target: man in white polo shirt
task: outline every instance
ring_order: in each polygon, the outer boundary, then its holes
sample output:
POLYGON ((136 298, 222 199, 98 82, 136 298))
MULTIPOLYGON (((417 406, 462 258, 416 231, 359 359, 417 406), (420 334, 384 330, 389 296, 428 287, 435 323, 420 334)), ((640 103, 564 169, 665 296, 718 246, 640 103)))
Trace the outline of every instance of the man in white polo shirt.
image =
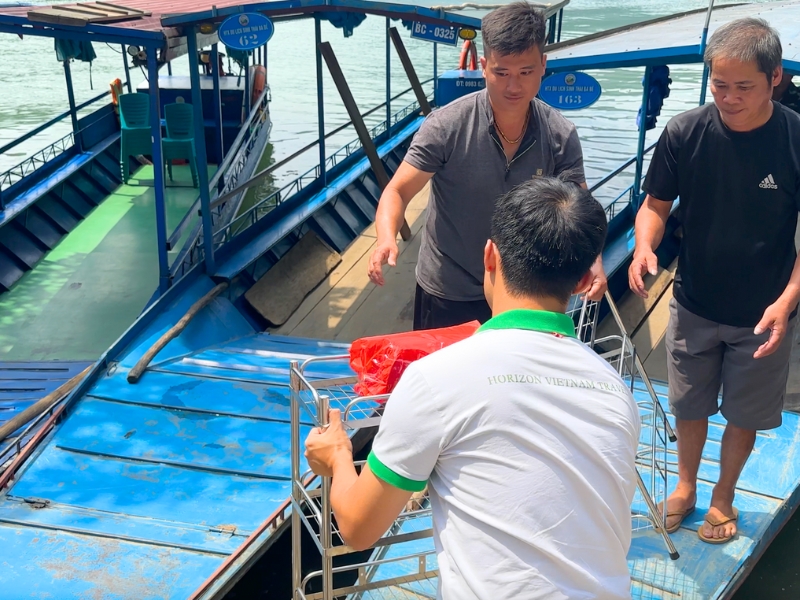
POLYGON ((630 598, 630 579, 626 560, 631 538, 630 508, 635 488, 635 455, 639 433, 639 414, 632 395, 611 367, 576 338, 572 319, 564 314, 571 293, 585 291, 592 283, 591 267, 603 247, 607 221, 601 206, 580 186, 552 178, 536 178, 517 187, 498 201, 492 220, 491 237, 484 250, 485 294, 494 316, 471 337, 415 362, 406 370, 389 400, 367 464, 359 476, 354 469, 351 445, 336 410, 331 411, 329 428, 310 433, 305 451, 310 465, 320 475, 333 477, 331 502, 344 541, 358 550, 371 546, 389 527, 413 493, 428 485, 433 513, 434 535, 440 570, 439 597, 446 600, 559 598, 630 598))

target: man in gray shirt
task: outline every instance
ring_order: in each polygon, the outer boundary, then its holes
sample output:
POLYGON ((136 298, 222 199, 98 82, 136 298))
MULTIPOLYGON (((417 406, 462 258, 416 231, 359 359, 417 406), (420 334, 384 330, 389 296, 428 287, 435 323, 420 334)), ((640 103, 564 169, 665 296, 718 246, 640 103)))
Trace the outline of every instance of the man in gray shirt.
MULTIPOLYGON (((568 174, 568 179, 586 188, 581 147, 574 125, 553 109, 536 98, 545 69, 545 13, 524 2, 511 3, 486 15, 482 21, 484 52, 481 62, 487 89, 463 97, 430 114, 420 128, 400 167, 382 194, 376 217, 377 243, 369 264, 369 279, 383 286, 382 265, 395 266, 398 252, 397 237, 408 203, 431 180, 429 205, 416 271, 417 284, 414 313, 414 329, 445 327, 476 319, 484 323, 492 315, 483 293, 483 248, 489 236, 490 222, 496 199, 532 177, 568 174)), ((601 299, 607 284, 600 259, 592 269, 595 276, 587 295, 591 299, 601 299)))

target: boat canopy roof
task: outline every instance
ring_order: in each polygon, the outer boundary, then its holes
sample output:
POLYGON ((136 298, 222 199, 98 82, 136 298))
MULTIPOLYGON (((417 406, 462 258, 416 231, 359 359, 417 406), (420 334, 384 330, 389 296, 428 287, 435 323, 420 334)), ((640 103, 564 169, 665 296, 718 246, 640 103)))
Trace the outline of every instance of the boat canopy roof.
MULTIPOLYGON (((186 27, 220 22, 231 15, 243 12, 258 12, 276 20, 318 16, 341 26, 341 12, 383 16, 404 21, 416 21, 439 25, 480 29, 480 18, 490 10, 502 6, 495 0, 474 0, 468 3, 447 5, 440 0, 393 0, 389 2, 366 0, 271 0, 260 2, 244 3, 240 0, 124 0, 113 2, 19 6, 0 6, 0 32, 55 37, 96 40, 102 42, 158 46, 170 38, 182 37, 186 27)), ((569 0, 539 4, 551 17, 568 4, 569 0)), ((209 44, 217 40, 204 40, 209 44)))
MULTIPOLYGON (((700 9, 618 28, 552 45, 548 51, 548 71, 559 72, 586 69, 595 69, 703 62, 700 50, 707 9, 700 9)), ((733 20, 745 17, 763 18, 778 31, 782 42, 784 57, 784 68, 793 73, 800 73, 800 0, 791 0, 779 2, 728 5, 714 8, 709 25, 709 37, 720 26, 733 20)))

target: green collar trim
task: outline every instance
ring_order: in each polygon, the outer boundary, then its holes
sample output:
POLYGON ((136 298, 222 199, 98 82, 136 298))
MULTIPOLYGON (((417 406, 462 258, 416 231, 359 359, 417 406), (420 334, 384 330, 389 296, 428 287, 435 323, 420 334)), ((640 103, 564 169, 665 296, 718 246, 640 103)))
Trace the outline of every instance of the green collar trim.
POLYGON ((502 313, 492 318, 479 328, 478 332, 490 330, 515 329, 522 329, 562 335, 568 337, 577 337, 573 320, 567 314, 540 310, 514 309, 502 313))

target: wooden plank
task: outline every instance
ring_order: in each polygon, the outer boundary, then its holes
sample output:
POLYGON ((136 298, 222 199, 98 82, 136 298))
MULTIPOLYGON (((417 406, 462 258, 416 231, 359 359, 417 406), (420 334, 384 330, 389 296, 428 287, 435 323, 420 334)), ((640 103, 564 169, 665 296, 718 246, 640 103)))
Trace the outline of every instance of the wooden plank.
POLYGON ((313 232, 309 232, 296 244, 270 269, 245 294, 245 299, 257 312, 274 326, 279 326, 285 323, 300 305, 308 294, 316 288, 342 260, 341 255, 329 247, 313 232))
POLYGON ((124 20, 138 19, 144 16, 148 16, 152 13, 133 9, 127 9, 113 5, 106 7, 98 3, 93 4, 61 5, 31 10, 26 14, 31 21, 78 26, 85 26, 90 23, 106 23, 124 20))
POLYGON ((643 363, 646 363, 652 352, 664 337, 669 319, 669 303, 672 298, 672 286, 669 286, 661 296, 648 317, 633 336, 632 340, 643 363))
POLYGON ((89 23, 89 17, 79 16, 62 10, 49 8, 50 9, 41 9, 29 11, 27 16, 30 21, 83 27, 89 23))
MULTIPOLYGON (((666 291, 672 284, 677 266, 677 258, 668 268, 659 270, 656 276, 645 274, 644 279, 645 286, 649 294, 648 299, 644 299, 628 291, 618 303, 618 308, 625 328, 629 335, 634 335, 666 291)), ((613 318, 610 314, 603 320, 598 328, 597 338, 618 334, 618 330, 613 318)))
POLYGON ((116 12, 125 13, 132 16, 148 16, 152 14, 151 12, 122 6, 106 2, 98 1, 93 4, 102 7, 108 11, 106 12, 116 12))
POLYGON ((398 258, 397 267, 392 270, 392 279, 382 288, 370 284, 368 294, 357 311, 351 311, 341 322, 334 339, 351 342, 361 337, 407 331, 413 328, 413 312, 416 281, 415 270, 422 236, 418 233, 412 239, 406 250, 398 258))
MULTIPOLYGON (((321 339, 339 339, 338 335, 342 328, 363 303, 375 287, 366 276, 369 260, 376 243, 375 227, 373 223, 342 253, 342 262, 330 274, 327 279, 314 290, 281 328, 277 329, 275 333, 321 339)), ((399 242, 400 255, 399 264, 405 260, 404 255, 408 250, 415 263, 418 251, 410 248, 415 244, 414 238, 422 234, 420 230, 424 224, 430 186, 426 185, 411 201, 406 211, 406 218, 410 226, 412 237, 408 242, 399 242)), ((403 286, 403 282, 397 280, 400 273, 393 269, 386 269, 384 275, 386 282, 384 289, 391 294, 413 294, 413 286, 409 289, 403 286)))
POLYGON ((665 332, 664 332, 647 358, 647 360, 643 362, 643 366, 648 376, 652 379, 666 382, 668 380, 667 367, 667 356, 665 344, 665 332))

